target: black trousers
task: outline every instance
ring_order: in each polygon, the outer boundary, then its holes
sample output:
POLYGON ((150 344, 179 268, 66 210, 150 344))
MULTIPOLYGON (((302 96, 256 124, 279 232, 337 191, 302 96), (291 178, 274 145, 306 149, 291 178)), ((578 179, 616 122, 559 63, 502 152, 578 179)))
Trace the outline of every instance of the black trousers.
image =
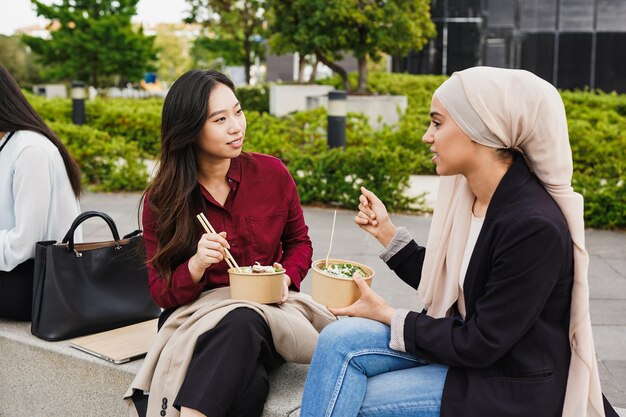
MULTIPOLYGON (((199 337, 185 378, 176 398, 173 400, 173 406, 180 410, 181 406, 197 410, 210 417, 252 417, 261 415, 269 392, 268 373, 277 368, 284 363, 284 359, 276 352, 269 327, 263 318, 253 310, 246 308, 238 308, 226 315, 216 326, 199 337)), ((145 414, 147 403, 147 397, 135 392, 133 399, 140 416, 145 414)), ((171 398, 159 399, 166 410, 172 403, 171 398)))
POLYGON ((31 259, 19 265, 9 272, 0 271, 0 317, 23 321, 30 321, 31 317, 33 288, 33 280, 34 260, 31 259))

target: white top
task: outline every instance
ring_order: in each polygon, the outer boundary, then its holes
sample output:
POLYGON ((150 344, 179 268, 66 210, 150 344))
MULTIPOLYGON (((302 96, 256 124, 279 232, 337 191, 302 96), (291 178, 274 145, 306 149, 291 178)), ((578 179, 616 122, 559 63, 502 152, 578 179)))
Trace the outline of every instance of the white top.
POLYGON ((472 219, 461 264, 459 278, 459 291, 458 310, 464 320, 465 318, 465 313, 466 313, 463 287, 465 278, 470 260, 484 221, 484 217, 475 217, 472 212, 472 219))
MULTIPOLYGON (((34 257, 36 242, 46 240, 61 240, 67 232, 72 222, 80 213, 80 205, 72 190, 61 154, 51 141, 37 133, 29 131, 17 131, 0 153, 0 271, 9 271, 26 260, 34 257)), ((82 231, 79 227, 75 235, 75 241, 82 242, 82 231)), ((0 147, 7 140, 6 136, 0 140, 0 147)))

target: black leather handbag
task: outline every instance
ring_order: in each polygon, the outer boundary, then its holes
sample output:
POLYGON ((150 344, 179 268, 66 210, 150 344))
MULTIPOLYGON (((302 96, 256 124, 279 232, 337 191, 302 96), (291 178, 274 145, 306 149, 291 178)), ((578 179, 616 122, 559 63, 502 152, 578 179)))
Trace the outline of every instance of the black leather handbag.
POLYGON ((38 242, 36 246, 31 334, 46 340, 61 340, 112 329, 158 317, 161 310, 153 301, 149 293, 147 271, 144 259, 143 238, 138 230, 120 239, 115 223, 107 214, 95 211, 88 211, 77 216, 62 242, 50 241, 38 242), (113 241, 89 243, 74 243, 74 233, 79 224, 92 217, 99 217, 106 222, 113 236, 113 241))

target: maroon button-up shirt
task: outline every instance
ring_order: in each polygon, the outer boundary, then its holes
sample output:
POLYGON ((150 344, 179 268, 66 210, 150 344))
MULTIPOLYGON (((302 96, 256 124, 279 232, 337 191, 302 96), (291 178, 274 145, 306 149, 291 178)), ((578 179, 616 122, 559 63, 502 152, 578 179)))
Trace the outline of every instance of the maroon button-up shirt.
MULTIPOLYGON (((227 176, 231 190, 223 206, 216 201, 204 187, 200 186, 206 206, 205 215, 217 232, 226 231, 232 255, 240 266, 248 266, 258 262, 263 265, 270 265, 274 262, 281 262, 297 290, 311 265, 312 248, 294 180, 280 160, 263 154, 248 153, 232 160, 227 176)), ((199 283, 194 283, 189 272, 188 260, 173 270, 170 287, 148 263, 149 286, 152 296, 156 303, 166 309, 180 306, 198 298, 202 291, 229 285, 228 266, 225 261, 210 266, 199 283)), ((155 224, 158 220, 153 215, 145 200, 142 219, 147 259, 152 259, 157 248, 155 224)), ((198 229, 204 232, 198 222, 198 229)))

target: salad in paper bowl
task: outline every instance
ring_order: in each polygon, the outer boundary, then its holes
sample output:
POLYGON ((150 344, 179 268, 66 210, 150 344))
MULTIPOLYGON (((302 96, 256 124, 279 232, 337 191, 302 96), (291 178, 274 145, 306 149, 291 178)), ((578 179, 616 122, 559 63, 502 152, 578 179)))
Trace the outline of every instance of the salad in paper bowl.
POLYGON ((345 307, 355 302, 360 296, 360 291, 353 279, 357 276, 361 276, 370 287, 375 273, 373 269, 363 264, 352 261, 337 259, 329 259, 328 262, 324 259, 313 262, 312 292, 311 295, 314 300, 328 307, 334 308, 341 307, 345 307))

